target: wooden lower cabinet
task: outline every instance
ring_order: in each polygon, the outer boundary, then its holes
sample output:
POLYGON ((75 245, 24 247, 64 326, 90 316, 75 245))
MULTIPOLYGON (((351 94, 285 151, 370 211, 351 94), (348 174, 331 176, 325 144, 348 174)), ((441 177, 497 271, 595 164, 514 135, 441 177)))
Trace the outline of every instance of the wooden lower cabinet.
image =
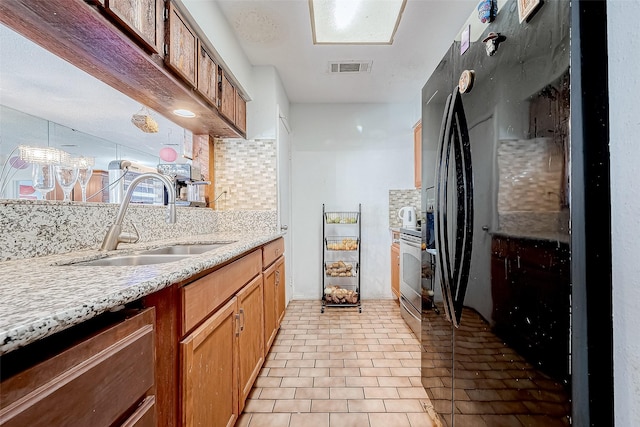
POLYGON ((284 256, 280 256, 273 264, 263 271, 264 285, 264 333, 265 347, 264 351, 265 357, 274 341, 281 323, 286 307, 286 291, 285 268, 285 260, 284 256))
POLYGON ((246 400, 248 396, 264 362, 264 354, 263 283, 262 276, 259 275, 241 291, 237 295, 239 321, 240 321, 240 330, 238 338, 239 370, 239 411, 242 412, 246 400))
POLYGON ((180 343, 182 392, 182 417, 184 426, 223 426, 232 427, 239 417, 238 400, 238 342, 239 324, 236 320, 237 310, 237 299, 233 298, 180 343))
POLYGON ((73 329, 2 357, 2 381, 0 385, 0 423, 3 427, 42 426, 108 426, 120 425, 144 427, 156 425, 154 370, 154 308, 135 312, 123 320, 87 335, 82 324, 78 333, 73 329), (22 369, 19 365, 44 356, 42 361, 22 369), (45 353, 58 346, 64 349, 51 355, 45 353))
POLYGON ((244 408, 244 404, 259 373, 264 361, 263 290, 262 276, 258 274, 226 304, 215 312, 180 343, 181 360, 182 394, 182 417, 184 426, 233 426, 244 408))
POLYGON ((399 289, 400 281, 400 250, 398 244, 391 244, 391 289, 393 294, 398 298, 400 298, 400 287, 399 289))

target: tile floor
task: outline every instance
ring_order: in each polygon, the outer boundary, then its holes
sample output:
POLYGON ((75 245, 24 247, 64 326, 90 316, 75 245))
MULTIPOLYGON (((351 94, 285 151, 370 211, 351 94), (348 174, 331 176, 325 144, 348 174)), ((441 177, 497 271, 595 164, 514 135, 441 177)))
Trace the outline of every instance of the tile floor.
POLYGON ((352 308, 329 308, 322 314, 320 301, 290 301, 282 325, 238 422, 237 427, 379 427, 431 427, 435 425, 427 412, 433 410, 420 379, 421 352, 419 343, 401 317, 397 302, 390 300, 364 300, 361 313, 352 308))

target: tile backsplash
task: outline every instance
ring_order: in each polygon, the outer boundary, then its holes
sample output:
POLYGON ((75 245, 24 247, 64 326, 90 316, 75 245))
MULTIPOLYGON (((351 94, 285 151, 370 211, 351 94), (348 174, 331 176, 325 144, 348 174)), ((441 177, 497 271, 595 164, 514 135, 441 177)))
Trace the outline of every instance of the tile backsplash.
POLYGON ((216 210, 277 210, 276 140, 252 140, 226 139, 224 140, 216 140, 214 147, 214 180, 216 197, 220 196, 215 205, 216 210), (230 190, 228 194, 221 194, 226 189, 230 190))
POLYGON ((402 223, 401 219, 398 216, 398 211, 405 206, 412 206, 416 208, 416 215, 418 219, 422 219, 421 206, 421 200, 420 189, 409 189, 405 190, 389 190, 389 228, 397 228, 401 227, 402 223))
MULTIPOLYGON (((98 249, 109 225, 113 223, 119 205, 100 203, 75 203, 47 201, 0 200, 0 261, 36 257, 87 249, 98 249)), ((177 223, 168 225, 165 221, 166 208, 162 206, 142 206, 130 205, 124 220, 125 231, 132 231, 131 222, 135 223, 138 228, 141 242, 192 236, 224 231, 250 232, 255 231, 276 231, 277 211, 240 211, 219 212, 206 208, 177 207, 177 223)))
POLYGON ((528 140, 508 140, 500 141, 497 152, 499 175, 498 202, 498 212, 529 211, 538 212, 559 211, 562 201, 564 160, 563 149, 550 138, 537 138, 528 140))

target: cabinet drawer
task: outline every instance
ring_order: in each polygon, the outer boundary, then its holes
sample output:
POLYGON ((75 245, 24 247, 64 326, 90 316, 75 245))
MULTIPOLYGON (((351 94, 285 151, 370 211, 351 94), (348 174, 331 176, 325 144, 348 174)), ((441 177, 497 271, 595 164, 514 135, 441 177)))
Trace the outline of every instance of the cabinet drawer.
POLYGON ((181 288, 182 300, 182 324, 181 335, 183 336, 201 322, 214 310, 238 292, 248 282, 262 271, 262 262, 261 251, 258 249, 224 267, 217 270, 181 288))
POLYGON ((74 425, 104 427, 110 426, 129 411, 154 386, 154 309, 149 309, 112 327, 32 367, 9 378, 1 384, 0 408, 0 424, 6 427, 19 426, 51 426, 74 425))
POLYGON ((122 427, 156 427, 157 423, 156 411, 155 396, 147 396, 134 412, 122 425, 122 427))
POLYGON ((263 253, 262 258, 263 268, 266 268, 270 265, 280 256, 284 254, 284 238, 278 238, 278 239, 268 244, 263 247, 263 253))

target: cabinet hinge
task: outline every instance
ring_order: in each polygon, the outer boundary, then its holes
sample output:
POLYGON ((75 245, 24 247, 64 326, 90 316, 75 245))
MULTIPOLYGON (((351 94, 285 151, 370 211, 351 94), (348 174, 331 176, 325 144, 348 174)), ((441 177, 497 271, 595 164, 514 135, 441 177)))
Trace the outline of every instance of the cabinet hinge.
POLYGON ((165 21, 167 21, 169 18, 169 8, 167 7, 165 7, 163 15, 165 21))
POLYGON ((166 57, 169 53, 169 45, 165 43, 164 42, 163 47, 164 54, 166 57))

